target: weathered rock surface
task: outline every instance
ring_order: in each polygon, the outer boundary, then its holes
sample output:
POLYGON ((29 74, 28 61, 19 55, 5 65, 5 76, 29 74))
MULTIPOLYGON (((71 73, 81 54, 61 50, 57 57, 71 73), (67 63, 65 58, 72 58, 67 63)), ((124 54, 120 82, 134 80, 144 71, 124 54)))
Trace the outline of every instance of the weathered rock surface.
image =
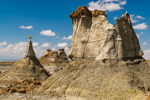
POLYGON ((85 15, 91 17, 97 17, 98 15, 102 15, 107 16, 107 14, 104 14, 107 12, 103 10, 99 10, 95 9, 94 11, 90 11, 87 7, 88 6, 81 6, 83 7, 79 6, 75 12, 73 10, 72 14, 69 15, 70 18, 79 18, 83 15, 85 15))
MULTIPOLYGON (((128 62, 120 62, 116 65, 106 64, 102 62, 98 61, 90 62, 82 60, 83 61, 74 61, 69 64, 68 64, 66 68, 54 74, 45 81, 43 82, 42 87, 39 88, 38 92, 49 93, 53 94, 54 93, 58 95, 62 95, 62 94, 79 97, 83 97, 87 99, 88 100, 144 100, 147 98, 148 94, 147 94, 150 90, 150 68, 147 64, 144 59, 135 59, 135 60, 128 62)), ((69 99, 72 100, 74 99, 69 99)))
POLYGON ((16 93, 16 92, 21 93, 31 93, 34 88, 36 88, 40 87, 40 86, 42 82, 41 81, 37 81, 34 77, 32 80, 25 79, 21 81, 18 82, 14 85, 13 86, 9 84, 8 86, 7 84, 7 87, 2 89, 1 94, 16 93))
POLYGON ((13 78, 19 80, 27 79, 31 79, 33 77, 37 79, 42 81, 47 79, 50 75, 45 71, 43 67, 40 63, 38 59, 37 59, 33 50, 31 39, 29 36, 29 42, 27 48, 26 57, 25 57, 21 59, 16 62, 15 63, 11 68, 7 74, 6 72, 6 75, 1 78, 13 78))
POLYGON ((119 35, 115 38, 119 39, 117 38, 121 38, 122 42, 121 40, 122 44, 121 42, 122 45, 118 48, 118 50, 120 53, 118 53, 118 55, 122 55, 122 57, 119 57, 123 59, 124 59, 141 57, 143 54, 143 53, 140 47, 138 39, 132 26, 132 25, 131 21, 130 16, 126 10, 126 13, 124 15, 123 14, 121 18, 116 20, 116 22, 115 27, 118 34, 119 35), (121 50, 120 52, 119 50, 120 48, 121 50))
MULTIPOLYGON (((88 60, 98 60, 109 60, 114 59, 118 60, 131 59, 142 57, 143 53, 140 47, 138 40, 134 31, 131 23, 129 14, 126 12, 120 19, 116 20, 116 24, 114 25, 111 24, 107 21, 105 12, 103 11, 98 11, 104 13, 97 13, 96 16, 92 16, 90 12, 86 6, 82 6, 84 7, 79 7, 79 8, 69 16, 72 20, 73 31, 72 36, 72 42, 70 46, 69 47, 69 55, 68 53, 69 58, 76 61, 77 60, 85 59, 88 60)), ((96 12, 99 10, 95 11, 96 12)))
POLYGON ((46 49, 48 50, 44 52, 43 56, 39 58, 40 63, 42 64, 45 69, 47 69, 47 71, 48 71, 52 74, 58 71, 63 69, 64 68, 67 63, 68 65, 68 61, 69 62, 66 54, 64 50, 65 49, 60 49, 56 51, 50 50, 52 49, 46 49))

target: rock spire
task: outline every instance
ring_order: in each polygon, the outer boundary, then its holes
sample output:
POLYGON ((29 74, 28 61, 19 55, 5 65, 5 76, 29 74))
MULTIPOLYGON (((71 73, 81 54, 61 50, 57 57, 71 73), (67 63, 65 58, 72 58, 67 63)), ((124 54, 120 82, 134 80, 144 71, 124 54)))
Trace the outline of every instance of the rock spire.
POLYGON ((35 57, 35 52, 34 52, 31 40, 32 36, 28 36, 29 40, 27 47, 26 53, 26 57, 35 57))
POLYGON ((18 80, 28 79, 32 79, 32 77, 36 78, 38 80, 43 81, 47 79, 50 75, 48 74, 40 63, 36 56, 35 55, 32 45, 31 39, 32 37, 33 36, 29 36, 29 41, 27 46, 26 57, 23 58, 15 62, 15 63, 11 68, 9 72, 10 73, 8 73, 3 77, 7 78, 5 77, 10 78, 14 78, 18 80))

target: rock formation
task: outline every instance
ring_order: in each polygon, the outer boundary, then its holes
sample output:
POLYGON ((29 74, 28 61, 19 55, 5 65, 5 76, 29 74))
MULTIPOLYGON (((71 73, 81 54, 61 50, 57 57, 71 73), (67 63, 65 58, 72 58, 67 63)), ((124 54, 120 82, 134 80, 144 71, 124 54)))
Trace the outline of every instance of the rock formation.
POLYGON ((40 63, 44 66, 45 69, 51 73, 49 74, 52 74, 64 68, 67 63, 68 65, 68 61, 69 62, 66 54, 64 50, 65 49, 59 49, 58 51, 54 51, 50 49, 46 49, 48 50, 44 52, 43 56, 39 58, 40 63))
POLYGON ((72 38, 72 42, 70 46, 69 47, 69 53, 68 55, 70 59, 75 60, 79 60, 83 59, 90 60, 109 60, 113 59, 116 60, 133 59, 142 57, 143 53, 140 47, 138 40, 134 31, 132 27, 132 24, 128 12, 125 13, 121 18, 116 20, 116 24, 114 25, 111 24, 107 21, 105 11, 97 10, 93 11, 89 11, 87 7, 86 6, 82 6, 82 7, 77 8, 77 10, 68 16, 72 19, 73 31, 72 38))
POLYGON ((32 36, 28 36, 29 40, 27 47, 26 53, 26 57, 35 57, 35 54, 33 49, 31 40, 32 36))
MULTIPOLYGON (((91 11, 88 10, 86 6, 83 6, 78 9, 69 16, 72 18, 73 24, 73 29, 72 42, 69 48, 69 56, 73 61, 66 65, 64 69, 54 74, 45 81, 44 81, 42 85, 36 92, 40 93, 49 94, 53 94, 61 96, 62 95, 79 97, 84 98, 81 100, 145 100, 149 94, 150 90, 150 68, 146 62, 142 57, 143 53, 140 47, 139 43, 132 26, 129 15, 127 12, 119 19, 117 20, 115 25, 111 25, 106 19, 105 14, 101 14, 94 16, 91 15, 91 11), (111 61, 108 63, 105 61, 111 61)), ((68 100, 74 100, 73 98, 68 100)))
POLYGON ((25 57, 21 59, 16 62, 15 63, 11 68, 9 71, 3 78, 14 78, 18 80, 29 79, 31 79, 33 77, 41 81, 42 81, 46 80, 49 76, 49 74, 45 71, 43 67, 40 63, 38 59, 37 59, 33 50, 31 39, 33 37, 29 37, 29 40, 26 53, 26 57, 25 57))

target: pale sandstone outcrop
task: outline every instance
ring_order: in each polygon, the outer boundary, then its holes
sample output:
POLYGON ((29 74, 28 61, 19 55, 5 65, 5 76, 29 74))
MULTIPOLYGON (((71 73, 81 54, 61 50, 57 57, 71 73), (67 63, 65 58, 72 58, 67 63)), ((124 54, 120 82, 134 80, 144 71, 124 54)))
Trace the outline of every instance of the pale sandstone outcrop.
POLYGON ((34 77, 39 80, 42 81, 46 80, 50 75, 45 71, 43 67, 40 63, 38 59, 36 57, 32 46, 31 37, 29 37, 29 40, 26 53, 26 57, 23 58, 15 62, 15 63, 11 68, 8 73, 4 76, 2 77, 5 78, 13 78, 18 80, 27 79, 32 79, 30 78, 34 77))
POLYGON ((71 17, 72 21, 73 28, 72 41, 71 45, 69 47, 69 53, 68 55, 70 59, 75 60, 79 60, 83 59, 90 60, 110 60, 114 59, 118 61, 118 60, 131 59, 138 58, 142 57, 143 53, 141 49, 137 38, 132 26, 128 12, 125 13, 121 18, 116 20, 116 24, 114 25, 111 24, 107 21, 106 16, 107 15, 98 13, 97 16, 91 16, 89 13, 89 12, 85 6, 83 6, 81 11, 77 9, 77 10, 68 17, 71 17), (76 16, 79 14, 81 16, 76 16), (74 13, 74 17, 73 15, 74 13))

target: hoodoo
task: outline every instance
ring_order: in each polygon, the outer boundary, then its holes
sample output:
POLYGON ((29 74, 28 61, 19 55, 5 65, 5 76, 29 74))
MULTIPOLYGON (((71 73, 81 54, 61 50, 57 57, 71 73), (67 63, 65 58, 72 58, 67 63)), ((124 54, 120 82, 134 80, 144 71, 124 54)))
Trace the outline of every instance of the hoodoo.
POLYGON ((141 49, 136 35, 132 27, 132 24, 128 12, 125 13, 121 18, 116 20, 116 24, 114 25, 111 24, 107 21, 105 11, 100 10, 96 10, 92 11, 88 10, 87 6, 84 6, 77 8, 77 10, 68 16, 72 19, 73 32, 72 35, 72 42, 70 46, 69 47, 69 55, 68 53, 69 58, 73 60, 74 61, 83 59, 90 60, 112 60, 112 59, 117 61, 120 60, 126 60, 130 59, 141 58, 143 54, 142 50, 141 49))
POLYGON ((31 38, 33 37, 29 36, 29 41, 27 46, 26 57, 23 58, 17 61, 12 67, 9 72, 10 73, 8 73, 3 77, 8 78, 14 78, 19 80, 22 79, 20 80, 25 79, 31 79, 33 77, 41 81, 42 81, 46 80, 49 76, 49 74, 45 71, 43 67, 40 63, 38 59, 36 58, 32 45, 31 38))
POLYGON ((35 54, 33 49, 31 40, 32 36, 28 36, 29 40, 27 47, 26 56, 27 57, 35 57, 35 54))

